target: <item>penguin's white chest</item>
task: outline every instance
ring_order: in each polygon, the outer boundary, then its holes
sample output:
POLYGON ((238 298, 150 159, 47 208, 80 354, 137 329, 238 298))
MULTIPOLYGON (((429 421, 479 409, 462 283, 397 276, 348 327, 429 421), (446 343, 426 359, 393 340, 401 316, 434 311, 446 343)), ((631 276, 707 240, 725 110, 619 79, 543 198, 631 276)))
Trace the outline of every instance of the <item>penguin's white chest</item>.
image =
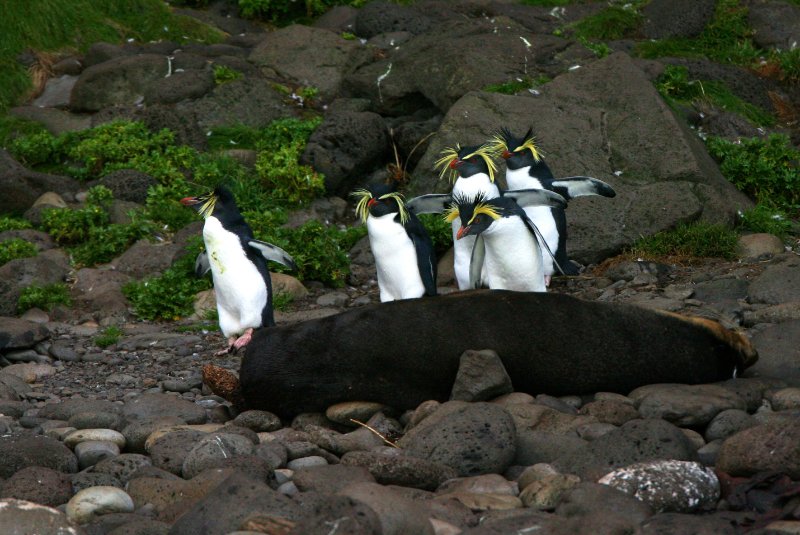
POLYGON ((403 227, 395 219, 395 213, 377 217, 369 216, 366 223, 371 247, 375 259, 381 302, 420 297, 426 292, 419 270, 416 250, 412 241, 403 227))
MULTIPOLYGON (((466 236, 459 241, 456 236, 461 224, 459 218, 452 222, 452 229, 454 244, 454 273, 460 290, 470 289, 470 277, 469 277, 471 257, 475 241, 475 236, 466 236)), ((492 182, 486 174, 478 174, 465 178, 459 176, 453 187, 452 194, 472 199, 478 195, 482 195, 487 199, 495 198, 500 196, 499 188, 492 182)), ((482 276, 482 282, 487 283, 485 276, 482 276)))
POLYGON ((265 281, 254 264, 248 259, 237 235, 225 229, 216 217, 207 217, 204 224, 203 235, 208 257, 211 267, 221 330, 226 337, 239 334, 249 328, 262 326, 262 312, 267 303, 267 289, 265 281))
POLYGON ((537 240, 519 217, 507 217, 496 220, 483 234, 485 245, 484 275, 491 289, 503 289, 517 291, 533 291, 542 292, 546 291, 543 268, 542 253, 537 240))
MULTIPOLYGON (((559 232, 551 208, 546 206, 525 206, 524 210, 529 218, 539 230, 551 252, 555 255, 559 242, 559 232)), ((506 171, 506 180, 510 190, 525 189, 543 189, 542 182, 528 174, 528 168, 506 171)), ((552 256, 544 249, 542 253, 544 265, 544 271, 546 275, 552 275, 555 271, 552 256)))

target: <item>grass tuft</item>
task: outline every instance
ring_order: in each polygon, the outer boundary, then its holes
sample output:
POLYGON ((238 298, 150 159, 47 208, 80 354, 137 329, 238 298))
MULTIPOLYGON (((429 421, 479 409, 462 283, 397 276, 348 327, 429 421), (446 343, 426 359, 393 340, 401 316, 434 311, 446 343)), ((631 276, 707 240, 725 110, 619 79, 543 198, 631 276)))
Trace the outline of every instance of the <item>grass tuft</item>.
POLYGON ((638 239, 626 252, 631 255, 647 259, 663 257, 713 258, 734 259, 737 253, 738 239, 737 233, 725 226, 700 222, 688 224, 680 224, 674 230, 663 231, 656 234, 638 239))

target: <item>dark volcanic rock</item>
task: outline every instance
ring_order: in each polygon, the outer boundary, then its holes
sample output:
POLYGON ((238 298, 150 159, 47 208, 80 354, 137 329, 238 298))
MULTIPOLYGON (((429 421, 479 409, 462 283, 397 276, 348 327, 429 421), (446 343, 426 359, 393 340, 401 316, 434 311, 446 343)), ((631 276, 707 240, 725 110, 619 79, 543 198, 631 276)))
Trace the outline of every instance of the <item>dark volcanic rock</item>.
POLYGON ((0 441, 0 457, 3 461, 0 465, 0 477, 9 477, 24 468, 35 466, 49 468, 62 472, 70 473, 78 471, 78 461, 72 451, 57 440, 41 436, 1 436, 0 441))

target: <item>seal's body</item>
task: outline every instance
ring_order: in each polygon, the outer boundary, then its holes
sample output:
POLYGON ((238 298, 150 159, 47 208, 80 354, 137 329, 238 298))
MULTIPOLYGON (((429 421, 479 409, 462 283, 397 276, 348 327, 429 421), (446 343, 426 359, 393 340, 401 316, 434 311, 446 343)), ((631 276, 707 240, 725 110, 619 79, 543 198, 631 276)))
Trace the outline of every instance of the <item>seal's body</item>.
POLYGON ((713 322, 692 320, 628 305, 585 301, 559 294, 479 290, 432 298, 396 301, 361 307, 336 315, 292 325, 257 330, 245 353, 240 371, 241 391, 249 408, 268 410, 285 417, 303 412, 324 411, 329 405, 346 400, 378 401, 401 410, 417 407, 423 400, 448 400, 462 352, 469 349, 493 349, 499 354, 516 391, 562 395, 611 391, 625 394, 642 385, 662 382, 701 383, 728 379, 756 360, 747 340, 713 322))

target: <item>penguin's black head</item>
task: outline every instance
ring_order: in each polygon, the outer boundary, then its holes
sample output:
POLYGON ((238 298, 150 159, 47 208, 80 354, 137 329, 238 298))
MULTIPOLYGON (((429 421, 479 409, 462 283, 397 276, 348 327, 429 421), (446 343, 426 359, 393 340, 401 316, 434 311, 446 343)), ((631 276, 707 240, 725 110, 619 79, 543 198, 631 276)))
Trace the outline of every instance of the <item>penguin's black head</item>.
POLYGON ((397 191, 397 183, 393 182, 390 184, 370 184, 365 188, 354 191, 351 195, 354 199, 357 199, 356 210, 356 215, 365 223, 368 216, 378 217, 393 213, 399 214, 401 224, 405 224, 409 217, 402 194, 397 191))
POLYGON ((534 165, 543 160, 542 156, 536 144, 532 129, 529 129, 524 136, 520 137, 515 136, 508 128, 503 127, 492 139, 488 144, 490 153, 496 156, 502 157, 505 161, 508 168, 514 170, 534 165))
POLYGON ((460 239, 468 235, 477 235, 489 228, 494 221, 503 217, 502 212, 502 208, 496 204, 493 200, 488 200, 481 194, 474 197, 467 197, 458 195, 454 196, 451 206, 446 211, 444 217, 448 223, 460 218, 461 226, 456 235, 456 239, 460 239))
POLYGON ((454 148, 446 148, 441 152, 442 156, 435 164, 435 168, 440 168, 440 178, 444 178, 449 172, 449 177, 451 181, 455 181, 459 176, 465 178, 481 173, 488 175, 493 183, 496 170, 496 165, 492 159, 489 150, 489 146, 485 144, 483 145, 462 147, 458 145, 454 148))
POLYGON ((239 211, 232 194, 226 187, 219 185, 213 191, 194 197, 187 197, 180 200, 183 205, 192 207, 205 218, 212 216, 218 217, 222 214, 238 215, 239 211))

